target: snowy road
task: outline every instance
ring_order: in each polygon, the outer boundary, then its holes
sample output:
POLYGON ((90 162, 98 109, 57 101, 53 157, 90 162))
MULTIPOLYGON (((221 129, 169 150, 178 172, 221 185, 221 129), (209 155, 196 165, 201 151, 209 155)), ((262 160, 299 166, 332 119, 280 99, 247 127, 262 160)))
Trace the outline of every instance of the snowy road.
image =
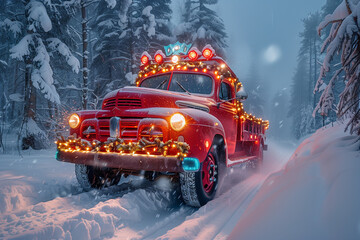
POLYGON ((163 177, 154 183, 149 182, 138 177, 133 177, 123 180, 119 185, 107 189, 82 192, 74 176, 74 165, 55 161, 54 156, 54 151, 37 151, 27 152, 22 159, 16 155, 1 155, 0 180, 1 187, 0 194, 0 238, 37 239, 134 239, 224 239, 230 234, 246 208, 266 178, 272 173, 278 170, 286 163, 293 151, 294 147, 288 147, 274 142, 269 144, 269 151, 265 153, 264 165, 261 171, 255 173, 243 167, 233 168, 228 171, 228 175, 220 188, 217 198, 199 209, 195 209, 182 204, 177 186, 163 177))

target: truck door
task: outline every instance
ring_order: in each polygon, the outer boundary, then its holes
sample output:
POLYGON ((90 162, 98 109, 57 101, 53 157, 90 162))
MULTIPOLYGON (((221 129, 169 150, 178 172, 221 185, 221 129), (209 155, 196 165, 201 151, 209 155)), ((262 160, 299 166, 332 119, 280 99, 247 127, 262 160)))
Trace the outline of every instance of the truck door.
POLYGON ((221 82, 219 90, 219 96, 218 94, 220 104, 219 107, 214 115, 220 120, 225 130, 227 145, 229 155, 233 154, 235 151, 236 140, 237 130, 236 125, 237 127, 236 109, 235 105, 235 100, 229 100, 234 98, 234 90, 232 86, 228 81, 225 80, 221 82))

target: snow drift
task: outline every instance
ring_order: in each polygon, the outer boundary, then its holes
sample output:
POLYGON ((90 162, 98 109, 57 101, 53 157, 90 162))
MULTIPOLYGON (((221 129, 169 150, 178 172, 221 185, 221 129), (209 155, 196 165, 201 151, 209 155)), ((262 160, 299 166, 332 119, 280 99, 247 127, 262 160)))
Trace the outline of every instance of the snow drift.
POLYGON ((359 143, 357 136, 351 136, 343 131, 344 125, 340 124, 334 127, 328 126, 319 130, 301 144, 292 156, 284 169, 270 176, 264 183, 237 224, 229 239, 310 239, 360 239, 360 172, 360 158, 359 143))

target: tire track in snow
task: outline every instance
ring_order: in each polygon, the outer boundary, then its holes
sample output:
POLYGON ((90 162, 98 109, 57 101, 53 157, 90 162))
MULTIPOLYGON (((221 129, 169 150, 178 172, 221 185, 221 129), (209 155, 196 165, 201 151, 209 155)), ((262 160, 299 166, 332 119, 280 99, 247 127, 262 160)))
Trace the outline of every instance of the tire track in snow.
POLYGON ((162 239, 213 239, 229 221, 237 211, 237 209, 241 208, 245 209, 247 205, 260 187, 262 182, 262 176, 260 181, 259 179, 259 175, 254 175, 238 184, 201 208, 189 217, 180 225, 168 231, 165 235, 159 236, 153 235, 149 237, 149 239, 153 238, 162 239))

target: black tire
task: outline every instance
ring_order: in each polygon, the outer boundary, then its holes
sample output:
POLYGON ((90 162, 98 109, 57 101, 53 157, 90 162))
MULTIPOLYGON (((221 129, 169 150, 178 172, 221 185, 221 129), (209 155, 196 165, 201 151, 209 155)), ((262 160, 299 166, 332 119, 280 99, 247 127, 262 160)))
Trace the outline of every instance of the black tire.
POLYGON ((180 173, 180 185, 183 201, 188 205, 195 207, 200 207, 204 205, 215 197, 218 184, 219 180, 219 159, 218 155, 214 149, 217 148, 213 146, 205 159, 200 165, 200 170, 197 172, 186 172, 180 173), (203 181, 206 180, 206 177, 213 178, 213 181, 203 181), (209 174, 205 175, 207 171, 209 174), (210 161, 211 165, 208 164, 210 161))
POLYGON ((80 164, 76 164, 75 167, 75 171, 76 177, 80 185, 84 190, 88 191, 92 189, 93 188, 98 188, 98 189, 118 184, 121 178, 121 173, 115 169, 101 168, 94 167, 80 164))

